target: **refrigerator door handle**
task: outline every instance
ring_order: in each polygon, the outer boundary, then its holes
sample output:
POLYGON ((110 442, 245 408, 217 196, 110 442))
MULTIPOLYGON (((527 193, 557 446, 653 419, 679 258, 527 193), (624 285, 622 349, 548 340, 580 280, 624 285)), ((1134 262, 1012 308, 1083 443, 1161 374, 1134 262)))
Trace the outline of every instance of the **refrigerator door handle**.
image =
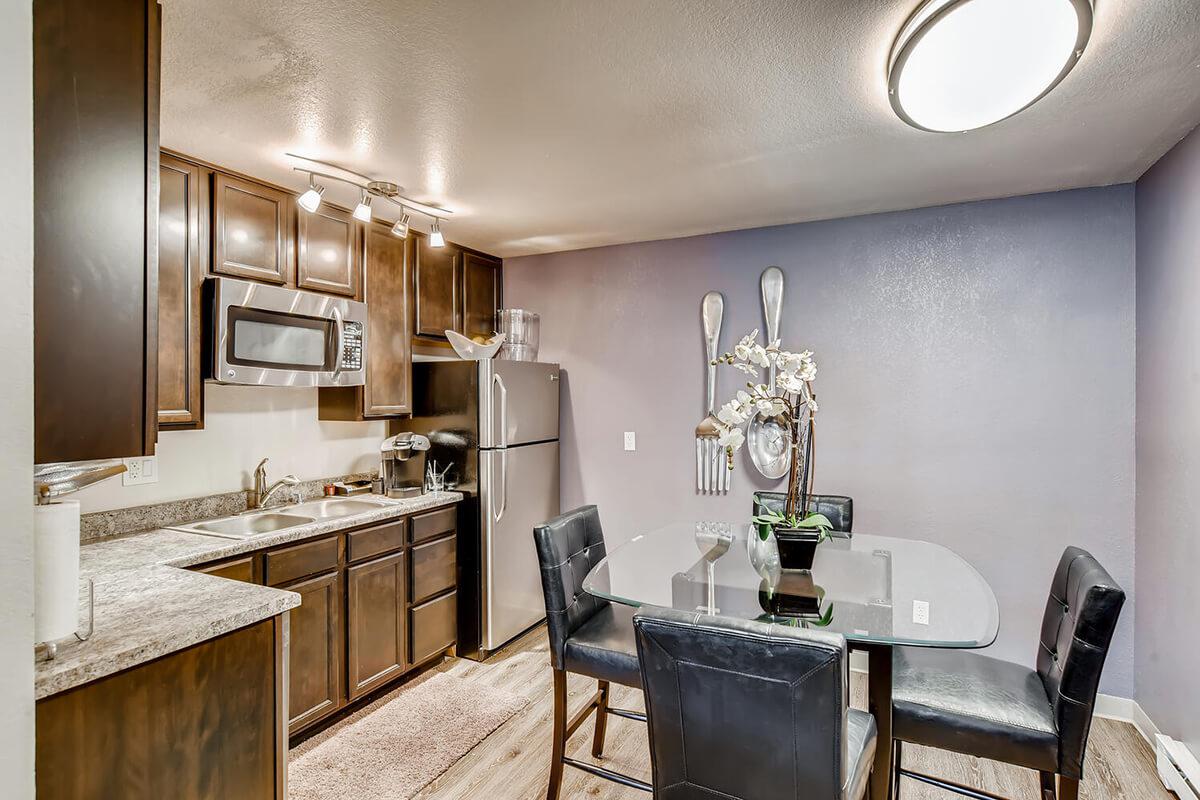
POLYGON ((503 516, 507 506, 507 462, 508 454, 507 450, 499 450, 501 470, 501 476, 498 482, 500 490, 500 503, 499 510, 494 513, 493 518, 493 522, 499 522, 503 516))
POLYGON ((505 448, 508 446, 508 426, 507 403, 507 390, 504 382, 499 374, 494 374, 492 379, 494 395, 496 389, 499 389, 500 434, 498 447, 505 448))

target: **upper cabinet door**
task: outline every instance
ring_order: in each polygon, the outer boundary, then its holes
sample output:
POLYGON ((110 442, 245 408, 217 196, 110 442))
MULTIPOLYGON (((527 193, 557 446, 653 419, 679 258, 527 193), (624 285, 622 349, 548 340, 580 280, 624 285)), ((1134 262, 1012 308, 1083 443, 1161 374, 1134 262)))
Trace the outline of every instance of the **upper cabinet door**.
POLYGON ((501 262, 497 260, 467 252, 463 254, 464 335, 468 337, 478 336, 489 337, 496 331, 496 311, 500 308, 501 262))
POLYGON ((389 225, 375 222, 368 227, 365 240, 366 262, 366 286, 365 299, 368 311, 368 346, 362 415, 370 417, 411 413, 411 329, 409 321, 409 293, 408 254, 410 243, 391 234, 389 225))
POLYGON ((449 244, 440 248, 430 247, 427 236, 417 238, 415 266, 415 330, 416 335, 445 338, 444 330, 449 329, 462 333, 462 325, 459 292, 460 250, 449 244))
POLYGON ((220 274, 275 283, 286 283, 291 277, 293 198, 283 191, 221 173, 215 173, 213 184, 213 248, 212 271, 220 274))
POLYGON ((204 272, 201 248, 201 199, 202 171, 197 165, 163 154, 160 161, 159 178, 160 191, 158 235, 158 424, 166 426, 197 426, 201 424, 201 294, 204 272))
MULTIPOLYGON (((145 0, 115 0, 99 4, 85 0, 40 0, 33 4, 33 193, 36 198, 33 238, 33 372, 34 460, 39 463, 153 455, 157 429, 157 286, 159 6, 145 0)), ((24 290, 9 279, 8 291, 24 290)), ((29 191, 18 184, 4 188, 29 191)))
POLYGON ((298 211, 298 286, 303 289, 358 297, 361 290, 361 253, 359 245, 359 227, 349 212, 322 204, 316 212, 298 211))

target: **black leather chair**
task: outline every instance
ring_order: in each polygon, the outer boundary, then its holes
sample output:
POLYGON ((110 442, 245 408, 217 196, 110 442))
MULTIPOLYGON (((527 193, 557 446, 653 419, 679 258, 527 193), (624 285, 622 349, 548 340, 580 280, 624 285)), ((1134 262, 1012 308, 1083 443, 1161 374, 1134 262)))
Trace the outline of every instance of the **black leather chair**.
POLYGON ((766 623, 709 616, 691 612, 643 607, 634 619, 646 699, 655 797, 661 800, 859 800, 866 791, 876 745, 876 720, 868 713, 848 708, 849 694, 844 665, 848 653, 842 635, 766 623))
POLYGON ((1049 800, 1076 800, 1082 775, 1085 750, 1101 672, 1125 597, 1124 592, 1089 553, 1071 546, 1063 554, 1053 580, 1043 620, 1036 670, 971 652, 896 648, 893 665, 893 718, 895 798, 899 798, 901 775, 973 797, 995 797, 979 790, 902 768, 902 742, 910 742, 1022 766, 1039 771, 1043 796, 1049 800))
POLYGON ((581 584, 590 570, 607 555, 597 507, 590 504, 561 515, 534 528, 534 537, 541 574, 547 619, 554 692, 553 754, 547 799, 555 800, 559 795, 564 764, 628 786, 651 792, 650 785, 628 776, 564 756, 567 741, 593 711, 596 715, 592 754, 598 758, 602 756, 608 714, 645 721, 645 714, 609 707, 610 682, 637 688, 642 687, 632 623, 633 608, 613 605, 584 591, 581 584), (567 671, 598 679, 597 691, 573 718, 567 719, 567 671))
MULTIPOLYGON (((853 499, 847 496, 813 494, 809 499, 808 513, 820 513, 826 516, 833 525, 833 531, 849 534, 852 532, 853 516, 853 499)), ((781 514, 786 504, 787 494, 776 492, 755 492, 752 513, 758 514, 760 507, 781 514)))

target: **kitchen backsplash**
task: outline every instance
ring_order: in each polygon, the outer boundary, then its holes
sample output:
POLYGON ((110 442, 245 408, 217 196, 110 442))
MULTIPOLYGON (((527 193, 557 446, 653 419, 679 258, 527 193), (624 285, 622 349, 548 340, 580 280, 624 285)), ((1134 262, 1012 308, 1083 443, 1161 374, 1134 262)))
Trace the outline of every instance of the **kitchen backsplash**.
MULTIPOLYGON (((89 542, 104 538, 156 529, 193 521, 231 515, 248 510, 251 490, 241 490, 206 496, 85 514, 81 516, 80 535, 81 542, 89 542)), ((369 472, 303 481, 291 489, 299 501, 321 496, 325 485, 337 481, 352 481, 375 479, 377 472, 369 472)))

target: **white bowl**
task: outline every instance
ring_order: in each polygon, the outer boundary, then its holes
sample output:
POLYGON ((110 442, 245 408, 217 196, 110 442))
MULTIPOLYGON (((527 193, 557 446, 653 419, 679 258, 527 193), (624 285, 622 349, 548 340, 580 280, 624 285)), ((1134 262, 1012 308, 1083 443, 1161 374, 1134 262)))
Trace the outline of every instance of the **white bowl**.
POLYGON ((483 344, 478 343, 452 330, 446 330, 445 333, 451 345, 460 358, 467 360, 481 361, 492 358, 504 342, 506 334, 498 334, 483 344))

